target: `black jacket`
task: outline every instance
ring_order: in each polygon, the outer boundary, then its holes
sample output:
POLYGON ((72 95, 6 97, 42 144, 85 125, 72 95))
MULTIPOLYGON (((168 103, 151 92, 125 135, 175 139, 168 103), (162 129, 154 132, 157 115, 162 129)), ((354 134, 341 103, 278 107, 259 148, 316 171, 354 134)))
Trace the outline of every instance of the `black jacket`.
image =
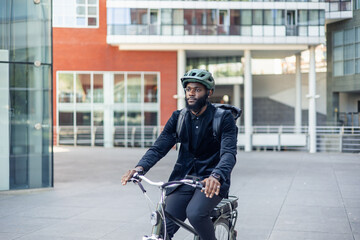
MULTIPOLYGON (((199 178, 204 179, 210 176, 213 171, 221 176, 221 182, 220 197, 227 197, 230 185, 230 174, 236 162, 237 142, 237 130, 234 119, 230 111, 226 111, 222 120, 220 132, 221 137, 217 138, 213 137, 212 123, 216 109, 213 105, 209 104, 206 111, 211 111, 208 120, 201 129, 198 142, 197 148, 193 150, 190 143, 191 135, 191 117, 189 112, 186 114, 184 123, 180 134, 181 144, 177 161, 168 181, 178 180, 183 179, 193 168, 199 178)), ((142 166, 146 172, 162 158, 166 155, 176 142, 176 131, 177 121, 180 111, 178 110, 173 112, 171 117, 166 124, 162 132, 152 147, 146 153, 136 166, 142 166)), ((168 194, 173 191, 167 191, 168 194)))

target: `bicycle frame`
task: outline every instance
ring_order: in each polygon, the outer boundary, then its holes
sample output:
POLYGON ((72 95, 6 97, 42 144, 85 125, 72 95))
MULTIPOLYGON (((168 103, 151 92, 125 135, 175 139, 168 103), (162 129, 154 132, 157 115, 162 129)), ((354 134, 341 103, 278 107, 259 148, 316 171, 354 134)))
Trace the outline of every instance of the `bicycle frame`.
MULTIPOLYGON (((151 232, 151 236, 144 236, 141 240, 165 240, 169 239, 166 232, 166 223, 165 219, 168 218, 180 227, 183 228, 194 235, 194 240, 200 240, 199 236, 195 229, 191 226, 187 224, 165 211, 165 196, 166 188, 178 186, 184 184, 189 185, 195 188, 203 189, 202 185, 199 181, 195 180, 185 179, 178 181, 174 181, 166 183, 160 182, 153 182, 145 177, 136 173, 130 180, 138 184, 143 193, 147 196, 146 191, 139 180, 143 180, 151 185, 156 186, 161 190, 161 196, 159 201, 157 204, 156 209, 151 215, 151 222, 153 226, 151 232)), ((220 207, 221 213, 211 217, 214 223, 214 226, 219 222, 220 225, 222 221, 227 220, 231 233, 228 239, 231 240, 235 240, 236 236, 236 232, 234 228, 237 218, 237 210, 235 209, 237 205, 233 209, 231 203, 232 200, 225 200, 224 203, 229 205, 231 211, 223 211, 223 207, 220 207), (232 233, 235 232, 234 238, 232 233)))
MULTIPOLYGON (((158 240, 161 235, 162 230, 165 229, 164 226, 164 222, 166 218, 170 219, 171 220, 179 226, 183 228, 194 235, 194 240, 200 240, 200 238, 198 234, 194 228, 177 218, 173 216, 169 213, 165 211, 164 194, 165 189, 162 189, 162 196, 159 203, 157 204, 156 211, 152 213, 151 218, 153 225, 151 236, 150 238, 145 236, 144 235, 143 240, 150 240, 154 239, 158 240)), ((168 238, 164 236, 164 240, 168 238)), ((165 231, 164 234, 165 236, 165 231)))

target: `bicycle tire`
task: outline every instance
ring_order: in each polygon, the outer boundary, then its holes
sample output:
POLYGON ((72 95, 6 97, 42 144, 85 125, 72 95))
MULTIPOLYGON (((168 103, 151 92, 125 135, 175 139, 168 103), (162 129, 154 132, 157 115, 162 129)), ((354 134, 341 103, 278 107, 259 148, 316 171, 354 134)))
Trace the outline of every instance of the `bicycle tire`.
POLYGON ((229 240, 233 238, 230 238, 230 230, 229 221, 223 218, 221 218, 214 224, 215 234, 217 240, 229 240))

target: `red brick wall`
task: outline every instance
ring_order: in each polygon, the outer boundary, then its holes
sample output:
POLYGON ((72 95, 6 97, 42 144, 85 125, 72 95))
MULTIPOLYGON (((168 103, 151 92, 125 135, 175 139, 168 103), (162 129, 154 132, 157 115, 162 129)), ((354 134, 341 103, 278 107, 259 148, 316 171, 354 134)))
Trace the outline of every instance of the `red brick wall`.
MULTIPOLYGON (((54 88, 53 95, 56 100, 56 72, 59 71, 155 71, 160 72, 161 94, 161 114, 160 119, 161 125, 164 125, 171 114, 177 107, 176 101, 172 96, 176 94, 177 78, 177 51, 120 51, 117 47, 106 44, 106 0, 100 0, 99 15, 100 20, 99 28, 94 29, 64 28, 53 28, 53 64, 54 68, 53 75, 53 83, 54 88)), ((56 123, 56 103, 54 103, 54 123, 56 123)))

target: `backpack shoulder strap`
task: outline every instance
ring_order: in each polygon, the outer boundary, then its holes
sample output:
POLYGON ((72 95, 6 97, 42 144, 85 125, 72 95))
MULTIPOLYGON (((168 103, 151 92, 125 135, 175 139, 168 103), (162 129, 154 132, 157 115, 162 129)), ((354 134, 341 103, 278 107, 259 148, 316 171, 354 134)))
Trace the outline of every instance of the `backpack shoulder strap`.
POLYGON ((184 121, 187 110, 188 109, 184 108, 180 111, 180 113, 178 117, 176 129, 176 142, 180 142, 180 136, 179 138, 181 131, 184 121))
POLYGON ((220 126, 222 119, 223 114, 224 116, 225 110, 225 109, 218 107, 216 107, 216 110, 214 115, 213 124, 213 135, 215 139, 219 140, 219 139, 220 133, 219 135, 220 130, 220 126))
POLYGON ((223 117, 225 113, 225 111, 230 111, 232 114, 234 118, 234 122, 235 121, 241 116, 242 112, 242 110, 234 106, 226 104, 213 104, 216 109, 214 116, 213 123, 213 134, 214 138, 218 141, 220 141, 220 125, 223 117))

